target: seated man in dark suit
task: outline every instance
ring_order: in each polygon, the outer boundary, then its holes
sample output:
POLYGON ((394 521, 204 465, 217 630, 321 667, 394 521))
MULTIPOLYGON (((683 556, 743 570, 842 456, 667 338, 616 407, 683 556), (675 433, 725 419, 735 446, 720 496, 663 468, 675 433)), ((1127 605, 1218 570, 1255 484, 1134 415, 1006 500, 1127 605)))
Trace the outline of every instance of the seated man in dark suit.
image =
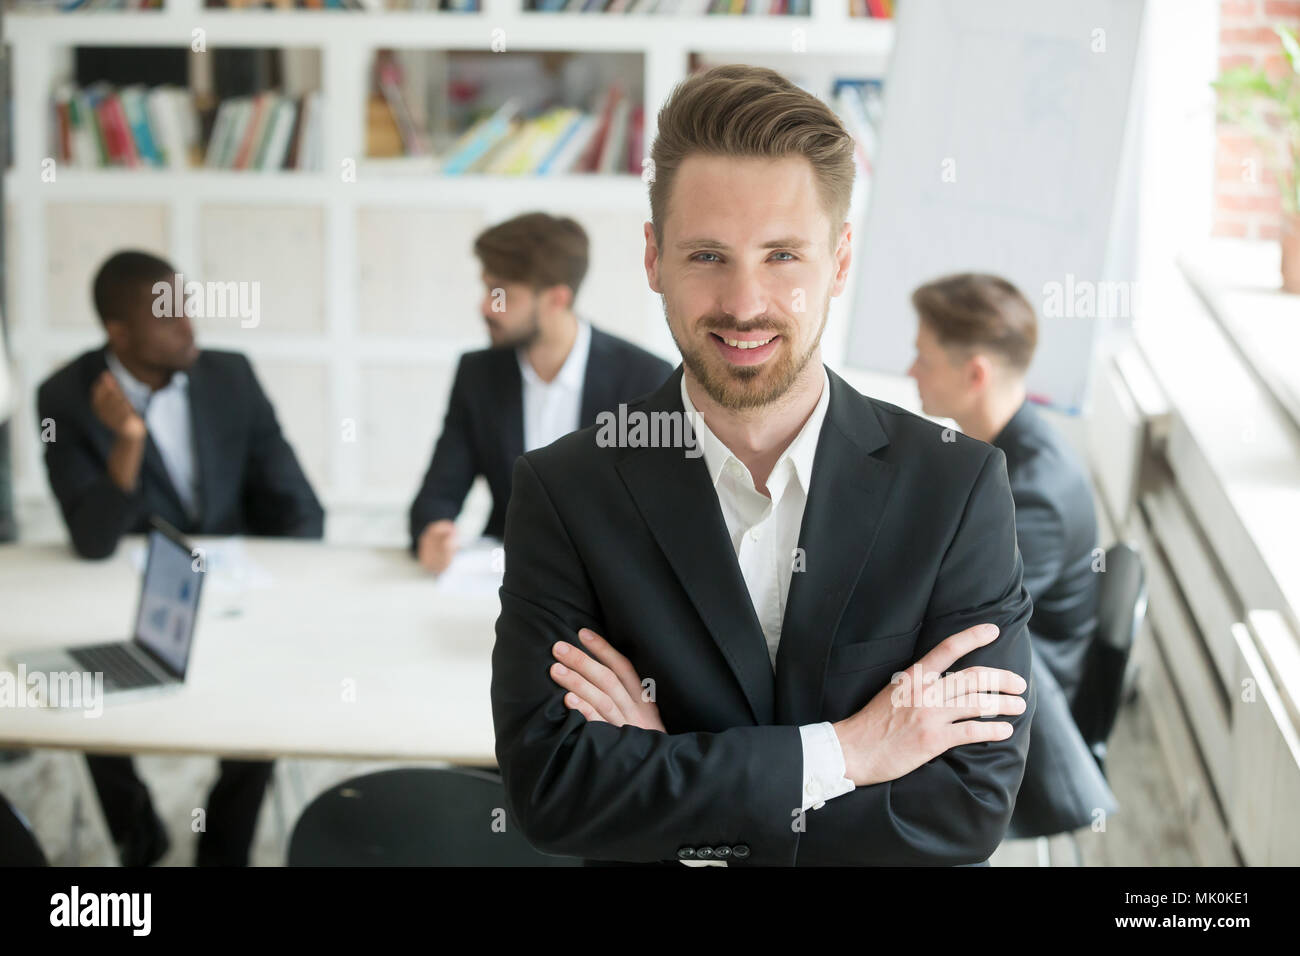
MULTIPOLYGON (((156 283, 172 284, 176 270, 161 258, 129 250, 108 258, 94 279, 94 301, 108 337, 107 345, 84 353, 49 377, 38 389, 38 417, 53 432, 44 445, 47 473, 78 555, 100 559, 113 553, 122 534, 146 532, 150 515, 158 515, 185 533, 209 535, 246 534, 320 538, 324 514, 246 358, 238 353, 198 350, 190 321, 183 310, 154 309, 156 283)), ((244 865, 271 765, 265 761, 222 760, 221 775, 209 796, 206 828, 199 840, 198 863, 244 865)), ((128 757, 87 756, 108 824, 125 865, 151 864, 166 851, 168 840, 143 784, 128 757)))
POLYGON ((442 431, 421 487, 410 509, 411 547, 425 568, 438 573, 447 567, 456 549, 454 521, 476 476, 485 476, 494 501, 484 534, 502 537, 514 461, 523 451, 547 445, 564 434, 595 422, 598 412, 610 410, 658 387, 672 370, 667 363, 643 349, 591 326, 574 314, 573 304, 588 266, 588 240, 581 226, 571 219, 532 212, 493 226, 474 240, 486 292, 481 307, 493 347, 463 355, 456 371, 442 431))
POLYGON ((1024 566, 1024 584, 1034 603, 1029 629, 1036 660, 1048 671, 1039 675, 1039 709, 1013 831, 1016 836, 1060 832, 1092 823, 1095 810, 1114 808, 1114 800, 1069 715, 1098 622, 1097 525, 1088 470, 1067 442, 1026 401, 1025 375, 1037 344, 1037 320, 1032 306, 1014 286, 997 276, 961 273, 928 283, 914 291, 912 301, 919 318, 917 358, 908 373, 916 380, 925 413, 955 420, 963 432, 1003 450, 1015 507, 1017 539, 1024 566))
POLYGON ((832 297, 843 293, 851 258, 848 211, 855 172, 853 140, 827 105, 770 69, 732 64, 693 75, 679 85, 658 114, 645 257, 648 283, 659 294, 684 363, 662 387, 626 409, 627 428, 605 421, 520 457, 514 468, 491 688, 497 754, 512 822, 541 851, 605 862, 732 865, 983 864, 1002 840, 1019 789, 1035 704, 1025 626, 1031 611, 1016 547, 1013 507, 1001 450, 962 436, 947 444, 934 423, 857 392, 822 364, 820 346, 832 297))

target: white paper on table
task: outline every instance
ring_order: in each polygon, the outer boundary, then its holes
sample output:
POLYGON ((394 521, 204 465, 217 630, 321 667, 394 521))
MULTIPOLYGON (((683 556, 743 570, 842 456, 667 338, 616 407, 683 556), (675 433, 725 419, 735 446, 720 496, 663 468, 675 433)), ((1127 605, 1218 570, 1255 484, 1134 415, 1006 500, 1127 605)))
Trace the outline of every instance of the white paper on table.
POLYGON ((504 551, 500 542, 492 538, 482 537, 458 550, 447 569, 437 576, 434 587, 437 592, 467 596, 496 596, 503 582, 504 570, 504 551))
MULTIPOLYGON (((205 586, 219 591, 240 592, 251 588, 258 589, 270 587, 273 583, 273 577, 264 567, 256 563, 249 555, 241 537, 233 537, 225 539, 205 542, 194 546, 196 559, 201 555, 206 575, 205 586)), ((147 544, 139 544, 132 551, 130 557, 132 565, 138 573, 144 574, 147 552, 147 544)))

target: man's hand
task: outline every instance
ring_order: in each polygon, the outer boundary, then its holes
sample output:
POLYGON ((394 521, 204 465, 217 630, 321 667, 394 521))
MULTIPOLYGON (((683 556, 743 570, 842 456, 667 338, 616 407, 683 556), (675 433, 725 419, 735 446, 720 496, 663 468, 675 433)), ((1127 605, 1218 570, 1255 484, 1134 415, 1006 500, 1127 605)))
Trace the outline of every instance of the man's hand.
POLYGON ((550 672, 553 680, 568 691, 564 698, 566 706, 582 713, 587 720, 607 722, 617 726, 632 725, 644 729, 665 732, 655 701, 645 699, 641 681, 630 661, 592 630, 584 628, 577 633, 588 653, 564 642, 557 642, 553 647, 553 654, 559 663, 552 665, 550 672))
POLYGON ((91 389, 91 403, 93 411, 103 424, 111 430, 116 437, 141 443, 147 435, 146 423, 131 405, 112 372, 106 368, 94 382, 91 389))
POLYGON ((998 627, 984 623, 950 636, 901 674, 854 715, 833 725, 844 753, 847 776, 857 787, 897 779, 957 745, 1007 739, 1014 729, 1011 722, 968 720, 973 717, 1024 713, 1027 705, 1021 695, 1028 688, 1025 679, 1010 671, 978 665, 941 677, 957 660, 998 637, 998 627))
POLYGON ((417 547, 418 559, 423 567, 435 574, 439 574, 449 566, 457 548, 456 529, 453 521, 445 519, 429 523, 420 534, 417 547))

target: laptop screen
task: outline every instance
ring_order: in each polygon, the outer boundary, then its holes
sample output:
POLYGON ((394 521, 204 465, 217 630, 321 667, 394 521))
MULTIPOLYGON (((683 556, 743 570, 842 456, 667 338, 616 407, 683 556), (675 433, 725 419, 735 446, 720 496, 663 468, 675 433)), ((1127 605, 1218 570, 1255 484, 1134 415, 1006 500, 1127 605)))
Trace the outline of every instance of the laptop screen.
POLYGON ((149 532, 148 553, 134 638, 179 677, 184 677, 192 642, 203 573, 194 569, 194 557, 183 543, 156 529, 149 532))

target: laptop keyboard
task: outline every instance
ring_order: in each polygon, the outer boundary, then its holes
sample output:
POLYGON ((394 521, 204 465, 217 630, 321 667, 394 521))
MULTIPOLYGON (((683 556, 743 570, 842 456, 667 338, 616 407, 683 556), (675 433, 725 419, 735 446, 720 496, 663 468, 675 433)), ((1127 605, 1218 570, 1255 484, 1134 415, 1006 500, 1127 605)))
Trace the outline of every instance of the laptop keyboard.
POLYGON ((88 646, 72 649, 68 652, 80 665, 93 672, 103 672, 105 689, 125 689, 156 685, 162 682, 137 661, 125 645, 116 643, 88 646))

